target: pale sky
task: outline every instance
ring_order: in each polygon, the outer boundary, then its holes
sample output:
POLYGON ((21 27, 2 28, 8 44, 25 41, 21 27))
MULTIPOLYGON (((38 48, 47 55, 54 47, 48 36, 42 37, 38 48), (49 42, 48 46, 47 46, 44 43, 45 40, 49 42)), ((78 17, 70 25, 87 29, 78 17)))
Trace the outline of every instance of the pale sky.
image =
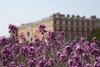
POLYGON ((61 13, 66 15, 68 14, 73 15, 71 14, 77 15, 89 17, 93 15, 96 15, 99 19, 100 17, 100 0, 0 0, 0 36, 6 36, 10 35, 8 33, 8 26, 9 24, 13 24, 17 26, 21 25, 23 23, 28 23, 41 20, 42 19, 48 17, 54 13, 60 12, 61 13))

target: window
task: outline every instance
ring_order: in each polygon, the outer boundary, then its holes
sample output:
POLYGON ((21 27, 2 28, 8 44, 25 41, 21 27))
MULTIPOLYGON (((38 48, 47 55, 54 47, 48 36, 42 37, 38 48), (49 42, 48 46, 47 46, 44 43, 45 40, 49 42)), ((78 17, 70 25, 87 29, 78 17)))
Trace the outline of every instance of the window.
POLYGON ((100 27, 100 22, 98 22, 98 26, 100 27))
POLYGON ((68 30, 71 30, 71 27, 68 27, 68 30))
POLYGON ((72 22, 68 21, 68 25, 71 25, 71 23, 72 22))
POLYGON ((73 30, 76 30, 76 27, 74 27, 73 30))
POLYGON ((90 22, 89 25, 92 26, 92 22, 90 22))
POLYGON ((82 24, 82 22, 79 22, 79 26, 83 25, 82 24))
POLYGON ((67 39, 70 40, 71 38, 71 33, 69 31, 67 34, 67 39))
POLYGON ((84 22, 84 26, 87 26, 87 22, 84 22))
POLYGON ((78 34, 79 39, 80 38, 82 37, 82 33, 80 31, 78 34))
POLYGON ((97 26, 97 23, 94 23, 95 26, 97 26))
POLYGON ((77 25, 77 22, 73 22, 73 25, 77 25))
POLYGON ((73 36, 73 40, 76 36, 76 33, 74 31, 73 36))
POLYGON ((85 31, 87 31, 87 28, 84 28, 85 31))
POLYGON ((87 33, 85 31, 84 36, 85 37, 87 38, 87 33))
POLYGON ((65 30, 67 28, 63 26, 62 25, 62 30, 65 30))
POLYGON ((82 29, 80 26, 79 30, 81 31, 82 29))
POLYGON ((60 24, 60 21, 58 20, 57 19, 56 24, 60 24))
POLYGON ((90 31, 92 31, 92 28, 89 28, 90 31))
POLYGON ((50 25, 53 25, 53 23, 54 22, 50 21, 50 25))
POLYGON ((58 26, 56 26, 56 30, 59 30, 61 28, 58 26))
POLYGON ((63 25, 65 25, 65 21, 63 19, 62 24, 63 25))

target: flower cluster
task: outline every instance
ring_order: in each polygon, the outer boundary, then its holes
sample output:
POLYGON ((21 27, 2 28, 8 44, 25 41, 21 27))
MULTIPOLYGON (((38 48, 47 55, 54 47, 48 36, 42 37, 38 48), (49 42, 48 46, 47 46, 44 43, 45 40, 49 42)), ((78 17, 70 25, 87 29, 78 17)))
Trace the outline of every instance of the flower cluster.
POLYGON ((45 29, 46 27, 46 26, 42 24, 39 26, 39 30, 43 35, 46 31, 45 29))
POLYGON ((9 27, 9 31, 10 35, 16 36, 17 32, 17 27, 11 24, 10 23, 8 29, 9 27))
MULTIPOLYGON (((19 43, 17 39, 19 38, 13 38, 9 37, 9 38, 4 37, 0 37, 0 67, 100 67, 100 41, 96 39, 96 37, 92 38, 93 42, 90 43, 87 39, 83 37, 79 39, 77 38, 71 42, 68 42, 63 40, 64 34, 64 32, 62 32, 58 35, 57 35, 53 32, 52 32, 45 33, 45 29, 46 27, 44 25, 40 25, 39 27, 39 31, 42 33, 44 40, 43 39, 41 40, 37 35, 32 42, 26 39, 22 34, 21 38, 22 38, 24 42, 23 43, 19 43), (44 36, 43 34, 46 33, 45 34, 44 36)), ((8 29, 14 33, 15 33, 16 27, 17 26, 10 25, 8 29)))

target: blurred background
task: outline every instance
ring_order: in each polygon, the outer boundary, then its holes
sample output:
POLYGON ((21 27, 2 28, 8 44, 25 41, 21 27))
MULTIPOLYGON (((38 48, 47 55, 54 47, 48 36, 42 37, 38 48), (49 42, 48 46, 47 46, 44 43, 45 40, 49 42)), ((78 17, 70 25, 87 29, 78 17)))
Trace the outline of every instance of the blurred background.
POLYGON ((0 0, 0 36, 9 36, 8 30, 8 26, 9 24, 13 24, 17 26, 20 26, 22 24, 28 23, 36 21, 38 21, 53 14, 54 13, 60 12, 60 13, 64 14, 77 15, 89 17, 93 15, 96 15, 97 18, 100 18, 100 0, 74 0, 76 1, 70 0, 0 0))

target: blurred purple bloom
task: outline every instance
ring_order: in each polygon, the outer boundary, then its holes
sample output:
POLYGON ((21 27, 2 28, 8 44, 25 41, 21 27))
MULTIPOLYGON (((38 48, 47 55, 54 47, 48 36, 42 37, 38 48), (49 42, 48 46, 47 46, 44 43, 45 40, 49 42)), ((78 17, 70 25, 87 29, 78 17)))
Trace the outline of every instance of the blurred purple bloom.
POLYGON ((81 37, 81 42, 87 41, 86 40, 86 38, 85 37, 81 37))
POLYGON ((59 52, 57 52, 56 55, 58 58, 60 57, 61 53, 59 52))
POLYGON ((8 29, 9 27, 9 32, 15 34, 17 33, 17 27, 11 24, 10 23, 8 29))
POLYGON ((38 67, 44 67, 46 63, 46 61, 43 57, 43 59, 39 60, 38 65, 38 67))
POLYGON ((66 60, 67 59, 65 55, 64 54, 60 54, 59 59, 59 61, 64 63, 66 60))
POLYGON ((0 36, 0 46, 2 46, 6 45, 8 41, 6 37, 2 36, 1 38, 0 36))
POLYGON ((87 62, 86 67, 92 67, 92 65, 88 63, 87 62))
POLYGON ((91 54, 95 56, 100 56, 100 51, 97 49, 92 49, 91 54))
POLYGON ((96 62, 94 63, 94 67, 100 67, 100 63, 96 62))
POLYGON ((27 36, 30 36, 30 32, 27 32, 27 36))
POLYGON ((69 45, 68 44, 65 48, 66 53, 70 54, 72 51, 72 47, 69 45))
POLYGON ((76 64, 76 62, 74 60, 70 59, 69 59, 67 63, 69 67, 70 66, 75 66, 76 64))
POLYGON ((48 60, 48 63, 51 67, 54 62, 54 60, 55 59, 51 58, 48 60))
POLYGON ((33 60, 29 60, 28 63, 28 67, 35 67, 35 61, 33 60))
POLYGON ((76 47, 76 51, 80 54, 84 52, 84 51, 80 45, 77 45, 76 47))
POLYGON ((74 54, 72 57, 73 60, 77 62, 80 62, 80 59, 77 54, 74 54))
POLYGON ((45 25, 42 25, 42 23, 39 27, 39 31, 43 34, 48 31, 45 30, 45 27, 46 29, 45 25))
POLYGON ((30 58, 34 58, 35 56, 35 51, 34 47, 30 47, 28 50, 28 57, 30 58))
POLYGON ((46 38, 48 41, 52 41, 56 39, 55 36, 56 38, 56 34, 53 32, 49 32, 46 34, 46 38))
POLYGON ((22 62, 17 66, 20 67, 25 67, 23 63, 22 62))
POLYGON ((92 39, 94 43, 97 39, 95 38, 97 37, 94 37, 92 39))
POLYGON ((15 62, 11 62, 9 66, 12 67, 16 67, 15 62))

